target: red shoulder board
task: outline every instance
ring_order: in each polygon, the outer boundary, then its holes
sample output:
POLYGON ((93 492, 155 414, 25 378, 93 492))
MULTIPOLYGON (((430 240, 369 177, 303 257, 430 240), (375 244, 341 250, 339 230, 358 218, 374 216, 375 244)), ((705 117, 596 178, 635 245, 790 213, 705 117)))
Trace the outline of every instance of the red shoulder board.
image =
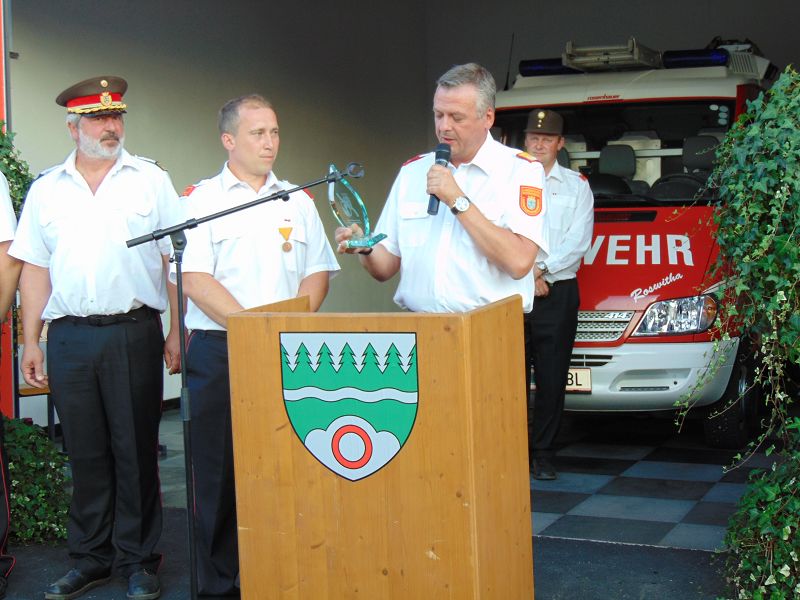
POLYGON ((182 197, 186 197, 190 196, 192 192, 196 189, 196 185, 188 185, 184 190, 181 195, 182 197))
POLYGON ((314 196, 306 189, 304 190, 303 190, 309 198, 313 201, 314 201, 314 196))
POLYGON ((584 181, 588 182, 588 178, 582 173, 579 173, 579 177, 584 181))
POLYGON ((413 157, 404 162, 402 166, 405 166, 415 161, 420 159, 424 155, 420 154, 413 157))
POLYGON ((538 159, 531 155, 526 152, 521 152, 516 155, 516 157, 527 161, 531 163, 539 162, 538 161, 538 159))

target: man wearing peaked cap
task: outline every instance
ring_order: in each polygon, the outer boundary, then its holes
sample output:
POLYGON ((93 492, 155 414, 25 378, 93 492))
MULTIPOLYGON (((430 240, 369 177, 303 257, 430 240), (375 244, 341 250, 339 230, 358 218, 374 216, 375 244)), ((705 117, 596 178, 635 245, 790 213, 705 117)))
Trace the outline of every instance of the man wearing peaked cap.
POLYGON ((110 114, 120 114, 126 112, 127 105, 121 100, 127 89, 127 82, 120 77, 108 76, 101 76, 84 80, 63 91, 55 100, 58 105, 66 107, 68 113, 84 115, 100 116, 110 114))
POLYGON ((561 139, 563 132, 563 118, 555 111, 544 109, 537 109, 530 112, 525 133, 536 133, 556 136, 561 139))
POLYGON ((20 282, 25 347, 20 365, 26 382, 39 389, 49 385, 61 422, 73 474, 73 494, 68 525, 69 572, 45 590, 46 600, 70 600, 109 580, 114 562, 128 579, 127 599, 150 600, 160 597, 160 585, 156 573, 162 557, 155 552, 162 525, 157 449, 163 387, 162 356, 171 372, 179 371, 178 324, 173 321, 165 344, 159 313, 175 305, 177 294, 167 279, 170 245, 168 239, 127 249, 126 240, 184 221, 170 177, 152 162, 132 156, 124 148, 125 79, 102 75, 77 83, 58 95, 56 102, 67 109, 67 127, 76 147, 64 162, 44 172, 30 187, 10 254, 24 262, 20 282), (45 322, 49 323, 46 365, 38 343, 45 322))
POLYGON ((530 112, 525 132, 525 149, 544 164, 548 210, 545 220, 550 252, 541 252, 534 265, 534 293, 536 298, 532 311, 525 315, 525 341, 527 389, 530 389, 530 366, 533 365, 536 384, 529 435, 532 474, 535 479, 555 479, 557 475, 550 460, 554 454, 553 443, 559 428, 565 397, 565 389, 574 339, 576 335, 579 298, 576 274, 583 256, 589 247, 593 228, 593 196, 585 177, 558 164, 557 155, 564 146, 564 119, 557 112, 547 109, 535 109, 530 112))

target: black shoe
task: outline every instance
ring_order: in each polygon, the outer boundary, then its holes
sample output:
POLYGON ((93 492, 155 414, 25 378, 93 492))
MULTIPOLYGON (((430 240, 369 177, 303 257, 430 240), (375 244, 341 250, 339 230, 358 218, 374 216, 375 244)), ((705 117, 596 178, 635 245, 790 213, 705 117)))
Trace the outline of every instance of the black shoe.
POLYGON ((158 576, 152 571, 146 569, 142 569, 129 576, 128 583, 127 598, 130 600, 154 600, 160 597, 161 591, 158 576))
POLYGON ((544 458, 532 458, 532 474, 535 480, 553 480, 557 478, 557 475, 555 469, 548 459, 544 458))
POLYGON ((78 597, 93 588, 107 583, 111 579, 108 572, 92 573, 83 572, 76 568, 73 568, 64 576, 48 587, 44 595, 45 600, 71 600, 78 597))

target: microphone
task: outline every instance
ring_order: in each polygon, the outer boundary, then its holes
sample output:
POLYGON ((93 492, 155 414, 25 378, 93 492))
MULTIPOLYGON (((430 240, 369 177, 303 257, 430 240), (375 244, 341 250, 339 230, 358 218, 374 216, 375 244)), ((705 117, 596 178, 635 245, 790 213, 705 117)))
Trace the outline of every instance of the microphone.
MULTIPOLYGON (((436 147, 435 154, 435 164, 445 166, 448 164, 451 154, 451 148, 449 144, 441 143, 436 147)), ((438 214, 439 206, 439 200, 433 193, 430 197, 427 212, 430 215, 434 215, 438 214)))

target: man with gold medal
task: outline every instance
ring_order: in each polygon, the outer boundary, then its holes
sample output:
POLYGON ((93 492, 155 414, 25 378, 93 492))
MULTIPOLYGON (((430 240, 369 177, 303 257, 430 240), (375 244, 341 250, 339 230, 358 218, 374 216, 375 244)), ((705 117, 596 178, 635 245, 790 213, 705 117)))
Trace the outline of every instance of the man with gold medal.
MULTIPOLYGON (((226 324, 228 315, 247 308, 305 295, 310 297, 311 310, 318 310, 328 292, 329 280, 340 267, 326 237, 319 215, 310 196, 304 190, 290 194, 288 200, 263 203, 187 230, 187 246, 183 257, 184 289, 189 299, 185 326, 191 330, 186 358, 193 436, 203 442, 192 446, 192 461, 195 478, 198 590, 200 596, 237 594, 238 586, 238 558, 226 324)), ((183 201, 188 215, 197 218, 296 187, 276 177, 272 169, 279 147, 278 120, 273 106, 261 96, 249 95, 233 99, 223 106, 219 114, 220 139, 229 156, 220 174, 186 189, 183 201)))

